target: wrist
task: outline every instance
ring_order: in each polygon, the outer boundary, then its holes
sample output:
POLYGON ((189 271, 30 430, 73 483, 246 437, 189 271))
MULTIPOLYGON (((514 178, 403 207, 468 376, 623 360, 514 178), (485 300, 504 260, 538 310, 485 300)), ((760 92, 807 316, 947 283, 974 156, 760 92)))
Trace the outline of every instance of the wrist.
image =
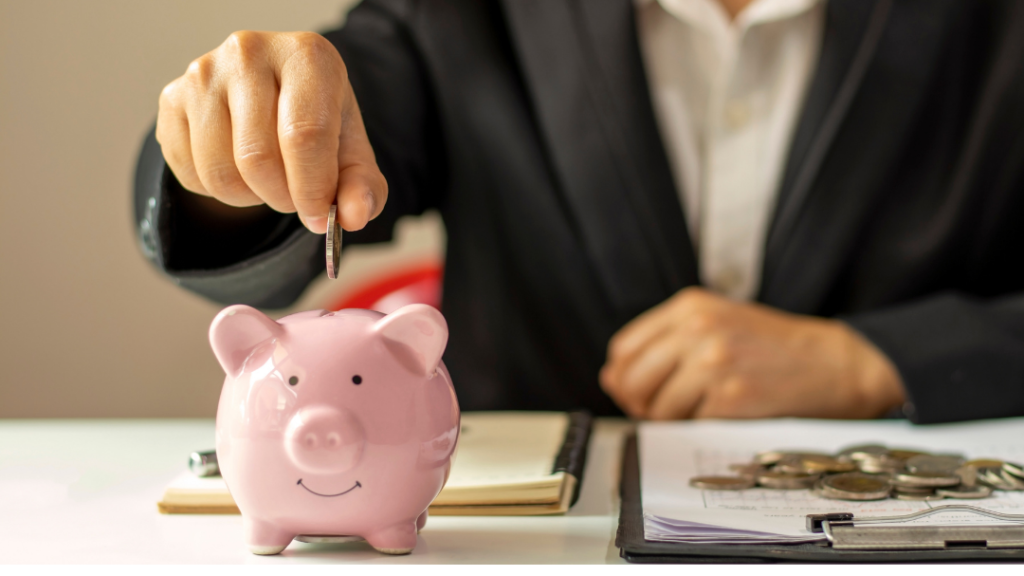
POLYGON ((904 386, 900 374, 890 359, 870 341, 848 325, 842 324, 847 333, 851 343, 850 366, 850 373, 853 379, 853 385, 861 397, 864 416, 868 418, 881 417, 891 410, 902 405, 906 399, 904 386))

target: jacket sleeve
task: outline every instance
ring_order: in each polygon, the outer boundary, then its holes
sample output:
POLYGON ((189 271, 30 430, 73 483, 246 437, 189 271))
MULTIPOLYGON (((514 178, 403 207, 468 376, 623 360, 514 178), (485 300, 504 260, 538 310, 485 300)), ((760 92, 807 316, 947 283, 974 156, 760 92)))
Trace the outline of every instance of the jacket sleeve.
MULTIPOLYGON (((137 164, 134 188, 134 213, 138 239, 144 255, 177 284, 220 303, 240 303, 269 308, 284 308, 296 300, 315 277, 325 270, 324 236, 309 233, 294 214, 280 214, 264 206, 236 209, 184 190, 164 161, 152 131, 146 136, 137 164)), ((379 0, 365 2, 350 12, 344 28, 323 35, 335 45, 344 60, 379 167, 389 184, 389 196, 382 213, 362 231, 344 234, 343 245, 389 241, 397 218, 438 206, 444 170, 443 147, 432 95, 420 56, 404 23, 414 16, 414 5, 401 1, 379 0)))
POLYGON ((842 318, 850 325, 868 338, 892 360, 902 377, 907 395, 904 414, 915 423, 923 424, 1024 415, 1024 295, 1014 295, 989 301, 978 300, 958 293, 945 293, 930 298, 891 308, 842 318))

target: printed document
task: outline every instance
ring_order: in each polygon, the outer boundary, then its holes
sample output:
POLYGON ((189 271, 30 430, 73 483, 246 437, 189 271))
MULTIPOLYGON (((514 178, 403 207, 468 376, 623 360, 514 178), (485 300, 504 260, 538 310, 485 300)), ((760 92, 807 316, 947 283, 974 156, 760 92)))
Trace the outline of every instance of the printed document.
MULTIPOLYGON (((835 452, 852 445, 875 443, 898 448, 940 453, 959 453, 970 459, 986 457, 1024 463, 1024 418, 917 427, 903 420, 841 421, 793 419, 730 421, 644 422, 638 428, 641 487, 646 540, 701 543, 766 543, 809 542, 825 538, 805 530, 805 516, 810 513, 851 512, 857 517, 902 515, 952 504, 963 504, 1009 514, 1024 514, 1024 492, 994 491, 991 497, 979 500, 902 501, 893 499, 865 502, 830 500, 814 496, 809 490, 775 490, 760 488, 737 491, 700 490, 689 486, 689 478, 700 475, 735 475, 727 469, 729 464, 750 462, 756 453, 770 450, 835 452)), ((999 521, 949 512, 914 521, 920 523, 945 524, 965 522, 995 524, 999 521)))

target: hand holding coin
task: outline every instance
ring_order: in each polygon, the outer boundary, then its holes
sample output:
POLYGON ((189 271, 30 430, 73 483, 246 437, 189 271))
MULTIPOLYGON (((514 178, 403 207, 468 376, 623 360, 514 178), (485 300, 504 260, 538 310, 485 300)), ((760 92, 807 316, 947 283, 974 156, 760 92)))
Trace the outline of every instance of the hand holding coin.
POLYGON ((339 207, 331 212, 344 230, 359 230, 379 214, 387 199, 387 182, 379 170, 345 66, 335 47, 325 37, 309 32, 267 32, 241 31, 233 33, 222 45, 193 61, 184 74, 166 86, 160 96, 156 136, 169 167, 184 188, 237 207, 264 204, 281 213, 297 213, 304 225, 315 234, 329 232, 327 209, 334 203, 339 207))

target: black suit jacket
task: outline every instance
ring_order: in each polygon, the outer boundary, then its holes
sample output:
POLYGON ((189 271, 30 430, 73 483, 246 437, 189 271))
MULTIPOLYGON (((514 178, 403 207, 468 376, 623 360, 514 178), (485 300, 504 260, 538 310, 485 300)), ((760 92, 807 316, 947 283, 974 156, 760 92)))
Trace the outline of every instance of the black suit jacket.
MULTIPOLYGON (((599 414, 619 413, 596 383, 609 337, 629 320, 698 280, 696 259, 656 125, 636 36, 631 0, 368 0, 351 12, 343 29, 326 34, 345 59, 379 163, 391 187, 385 213, 363 231, 346 235, 346 244, 388 240, 397 217, 439 209, 449 234, 442 308, 452 329, 447 359, 463 408, 565 409, 584 405, 599 414)), ((793 141, 767 243, 759 301, 796 313, 842 317, 884 351, 897 366, 909 393, 906 415, 920 423, 1024 414, 1024 268, 1020 257, 1024 236, 1024 2, 990 0, 829 0, 822 51, 793 141)), ((240 211, 240 221, 211 221, 198 197, 182 191, 150 136, 141 153, 136 183, 136 213, 144 252, 179 284, 216 300, 279 308, 293 302, 312 278, 324 272, 323 238, 306 232, 294 217, 259 208, 240 211)))

